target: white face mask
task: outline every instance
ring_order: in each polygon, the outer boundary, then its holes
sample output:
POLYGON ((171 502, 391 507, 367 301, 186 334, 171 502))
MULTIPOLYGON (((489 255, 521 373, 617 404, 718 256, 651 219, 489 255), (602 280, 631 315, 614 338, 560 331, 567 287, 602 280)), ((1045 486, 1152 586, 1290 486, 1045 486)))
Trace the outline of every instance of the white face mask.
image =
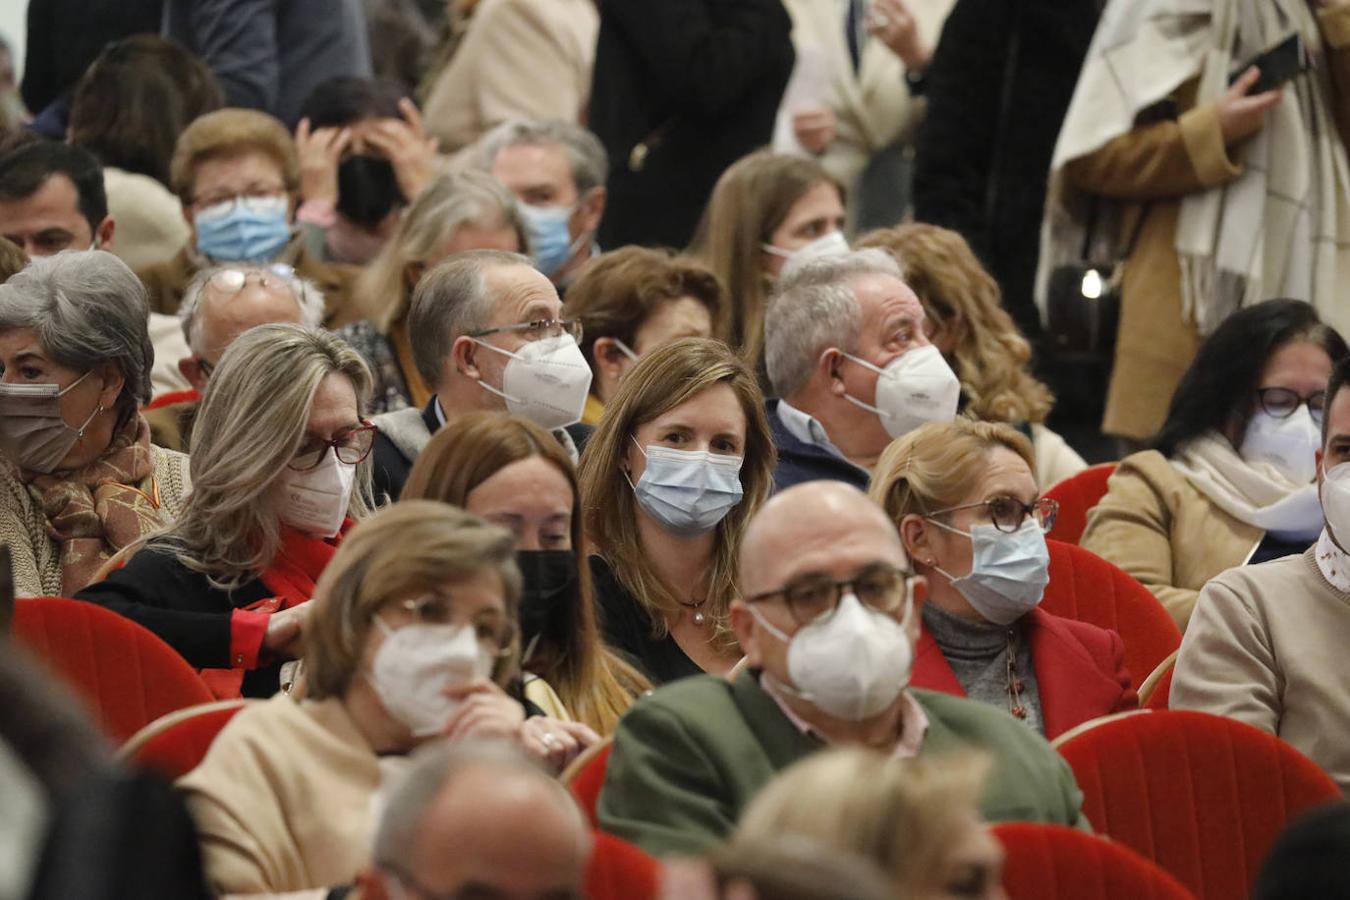
POLYGON ((1006 533, 987 523, 974 526, 970 532, 964 532, 932 519, 926 520, 939 528, 970 537, 972 544, 972 570, 967 576, 954 577, 939 566, 933 567, 949 580, 979 614, 990 622, 1004 626, 1009 625, 1038 605, 1048 584, 1049 555, 1044 533, 1036 520, 1028 518, 1016 532, 1006 533))
POLYGON ((506 399, 508 411, 528 419, 545 429, 554 430, 580 421, 590 389, 592 372, 575 340, 568 333, 527 343, 516 352, 508 351, 481 340, 475 339, 481 346, 510 357, 503 374, 502 389, 495 388, 480 379, 481 388, 506 399))
POLYGON ((877 414, 889 436, 896 439, 929 422, 950 422, 955 418, 960 396, 960 383, 936 347, 930 344, 910 350, 893 360, 883 369, 869 362, 845 353, 844 357, 879 374, 876 389, 876 406, 870 405, 846 394, 844 398, 857 406, 877 414))
POLYGON ((63 390, 55 384, 0 384, 0 452, 22 470, 44 474, 54 471, 83 436, 88 426, 102 410, 101 406, 96 408, 78 429, 71 427, 62 417, 60 398, 90 375, 87 371, 63 390))
POLYGON ((373 622, 385 633, 385 640, 377 651, 368 677, 386 711, 409 728, 417 738, 439 733, 462 704, 444 695, 446 688, 489 677, 493 660, 479 642, 474 628, 469 625, 437 625, 411 624, 393 631, 378 615, 373 622))
POLYGON ((347 515, 356 475, 356 466, 340 462, 330 447, 319 464, 313 469, 298 472, 287 468, 283 480, 283 495, 279 512, 282 522, 302 532, 317 537, 330 538, 338 533, 347 515))
POLYGON ((878 715, 894 703, 909 682, 913 661, 913 648, 906 630, 913 609, 912 598, 907 597, 903 621, 864 606, 851 590, 840 598, 838 607, 828 618, 805 625, 790 637, 764 619, 753 604, 747 607, 756 620, 768 633, 788 645, 788 672, 796 688, 783 687, 835 719, 856 722, 878 715))
POLYGON ((1315 453, 1321 442, 1321 431, 1304 402, 1290 416, 1278 418, 1258 409, 1250 420, 1239 448, 1239 455, 1249 463, 1263 463, 1273 466, 1294 484, 1308 484, 1315 478, 1316 470, 1315 453))
POLYGON ((788 266, 795 266, 811 260, 838 256, 848 253, 850 249, 847 240, 842 232, 836 230, 815 239, 803 246, 791 251, 767 243, 761 244, 762 250, 786 260, 788 266))

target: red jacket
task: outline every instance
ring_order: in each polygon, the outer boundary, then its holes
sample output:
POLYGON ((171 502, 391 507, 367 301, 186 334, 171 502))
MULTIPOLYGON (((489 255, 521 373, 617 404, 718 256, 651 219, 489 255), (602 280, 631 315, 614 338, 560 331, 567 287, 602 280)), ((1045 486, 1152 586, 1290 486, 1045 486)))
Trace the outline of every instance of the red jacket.
MULTIPOLYGON (((1138 708, 1138 698, 1123 660, 1123 643, 1115 631, 1054 615, 1037 608, 1026 614, 1023 634, 1028 639, 1037 682, 1046 737, 1051 740, 1066 731, 1093 718, 1138 708)), ((924 628, 918 641, 911 686, 962 696, 966 695, 932 635, 924 628)))

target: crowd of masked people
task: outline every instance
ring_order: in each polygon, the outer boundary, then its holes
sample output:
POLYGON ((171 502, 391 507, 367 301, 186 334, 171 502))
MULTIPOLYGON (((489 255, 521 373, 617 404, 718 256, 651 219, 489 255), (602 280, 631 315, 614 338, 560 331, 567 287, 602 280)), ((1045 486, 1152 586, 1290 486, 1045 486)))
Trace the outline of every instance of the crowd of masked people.
MULTIPOLYGON (((1003 850, 990 824, 1026 820, 1093 831, 1075 775, 1049 742, 1094 719, 1140 708, 1119 633, 1044 610, 1057 503, 1045 493, 1097 461, 1117 463, 1080 543, 1145 586, 1182 632, 1170 706, 1233 718, 1278 736, 1350 790, 1350 295, 1350 0, 1073 0, 283 0, 30 0, 22 79, 0 45, 0 527, 19 604, 74 597, 138 623, 178 653, 216 699, 250 699, 173 789, 122 764, 31 651, 9 642, 0 659, 0 780, 5 793, 0 897, 578 898, 596 842, 617 836, 663 861, 667 897, 1002 898, 1003 850), (609 748, 595 830, 557 778, 584 753, 609 748), (1115 305, 1092 346, 1069 348, 1053 312, 1102 299, 1115 305), (1296 38, 1294 70, 1259 54, 1296 38)), ((1335 806, 1293 829, 1268 862, 1259 897, 1343 896, 1350 813, 1335 806)))

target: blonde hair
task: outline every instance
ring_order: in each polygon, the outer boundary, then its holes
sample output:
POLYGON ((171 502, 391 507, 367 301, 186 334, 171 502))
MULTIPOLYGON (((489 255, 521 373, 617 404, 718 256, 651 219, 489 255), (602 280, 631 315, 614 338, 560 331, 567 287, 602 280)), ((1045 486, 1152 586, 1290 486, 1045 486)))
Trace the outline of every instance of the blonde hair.
POLYGON ((928 317, 938 324, 954 323, 954 368, 961 383, 967 411, 981 420, 1042 423, 1055 403, 1051 390, 1029 372, 1032 349, 1002 305, 1000 289, 993 277, 984 269, 964 238, 958 232, 932 225, 915 223, 874 231, 857 241, 856 247, 879 247, 892 253, 904 268, 906 282, 919 298, 928 317))
POLYGON ((286 190, 292 192, 299 188, 299 163, 293 139, 283 124, 268 114, 252 109, 226 108, 202 115, 190 123, 178 137, 170 165, 170 179, 173 190, 184 203, 192 203, 196 169, 203 161, 257 151, 269 156, 281 171, 286 190))
POLYGON ((675 615, 683 608, 669 587, 658 579, 636 529, 637 503, 622 465, 636 429, 720 383, 732 387, 746 419, 746 440, 740 477, 743 499, 716 527, 712 565, 707 577, 707 611, 717 627, 716 645, 727 650, 735 645, 728 626, 729 604, 739 597, 737 570, 739 549, 747 524, 770 494, 776 457, 760 391, 751 370, 724 344, 714 339, 684 338, 662 346, 643 356, 626 374, 585 449, 579 470, 586 533, 625 589, 645 608, 653 622, 653 638, 667 635, 666 617, 675 615))
POLYGON ((1034 473, 1034 454, 1030 440, 1007 424, 959 418, 951 422, 928 423, 908 433, 888 446, 878 461, 869 489, 869 496, 883 508, 892 521, 898 523, 908 514, 927 515, 936 510, 960 504, 986 469, 992 449, 1003 447, 1017 454, 1034 473))
POLYGON ((404 500, 423 498, 465 507, 471 491, 514 462, 537 457, 546 460, 566 478, 573 495, 571 547, 578 564, 578 586, 576 607, 562 612, 557 634, 543 633, 526 667, 549 683, 575 718, 603 734, 612 733, 619 719, 636 698, 651 687, 646 678, 604 645, 596 622, 576 471, 567 453, 551 434, 528 420, 496 412, 474 412, 457 418, 436 433, 415 462, 401 496, 404 500))
POLYGON ((842 199, 845 189, 814 159, 759 150, 741 159, 726 170, 716 183, 690 252, 704 260, 725 285, 733 302, 725 307, 715 332, 735 348, 752 367, 758 367, 762 353, 765 311, 770 284, 762 268, 763 244, 768 243, 795 203, 810 190, 823 182, 836 186, 842 199))
MULTIPOLYGON (((504 606, 510 621, 515 622, 521 579, 514 561, 513 541, 509 533, 459 509, 436 501, 401 501, 373 515, 344 540, 318 582, 304 634, 304 654, 310 698, 343 697, 359 669, 374 616, 388 600, 407 599, 439 589, 448 582, 467 578, 486 568, 493 568, 501 578, 504 606)), ((504 687, 514 675, 515 630, 510 629, 492 678, 504 687)))
MULTIPOLYGON (((271 324, 251 328, 229 346, 209 381, 191 435, 190 469, 192 488, 181 516, 155 542, 166 546, 186 567, 209 576, 212 584, 228 591, 256 577, 273 561, 280 547, 280 523, 275 507, 275 489, 304 437, 311 404, 321 382, 330 374, 340 374, 349 380, 356 395, 359 416, 364 417, 371 391, 371 376, 362 358, 343 341, 327 332, 286 324, 271 324)), ((369 459, 358 467, 358 486, 353 494, 348 515, 358 519, 369 513, 369 459)))
POLYGON ((830 847, 856 853, 878 864, 892 879, 901 896, 917 896, 923 892, 972 821, 980 822, 979 799, 990 762, 987 756, 973 752, 932 757, 899 758, 864 747, 840 747, 816 753, 784 770, 749 803, 729 844, 733 852, 739 842, 795 837, 812 839, 830 847))

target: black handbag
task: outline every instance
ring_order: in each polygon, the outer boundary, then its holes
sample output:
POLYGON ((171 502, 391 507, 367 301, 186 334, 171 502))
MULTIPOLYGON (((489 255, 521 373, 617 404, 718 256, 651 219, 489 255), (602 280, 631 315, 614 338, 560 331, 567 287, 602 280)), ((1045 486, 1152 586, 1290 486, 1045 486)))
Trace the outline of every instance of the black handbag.
POLYGON ((1148 209, 1146 204, 1140 211, 1127 245, 1119 258, 1112 260, 1092 260, 1092 252, 1101 203, 1099 198, 1093 199, 1079 262, 1058 266, 1049 275, 1046 297, 1046 330, 1049 347, 1058 355, 1102 357, 1108 359, 1113 356, 1119 322, 1121 295, 1120 289, 1124 265, 1135 249, 1148 209))

